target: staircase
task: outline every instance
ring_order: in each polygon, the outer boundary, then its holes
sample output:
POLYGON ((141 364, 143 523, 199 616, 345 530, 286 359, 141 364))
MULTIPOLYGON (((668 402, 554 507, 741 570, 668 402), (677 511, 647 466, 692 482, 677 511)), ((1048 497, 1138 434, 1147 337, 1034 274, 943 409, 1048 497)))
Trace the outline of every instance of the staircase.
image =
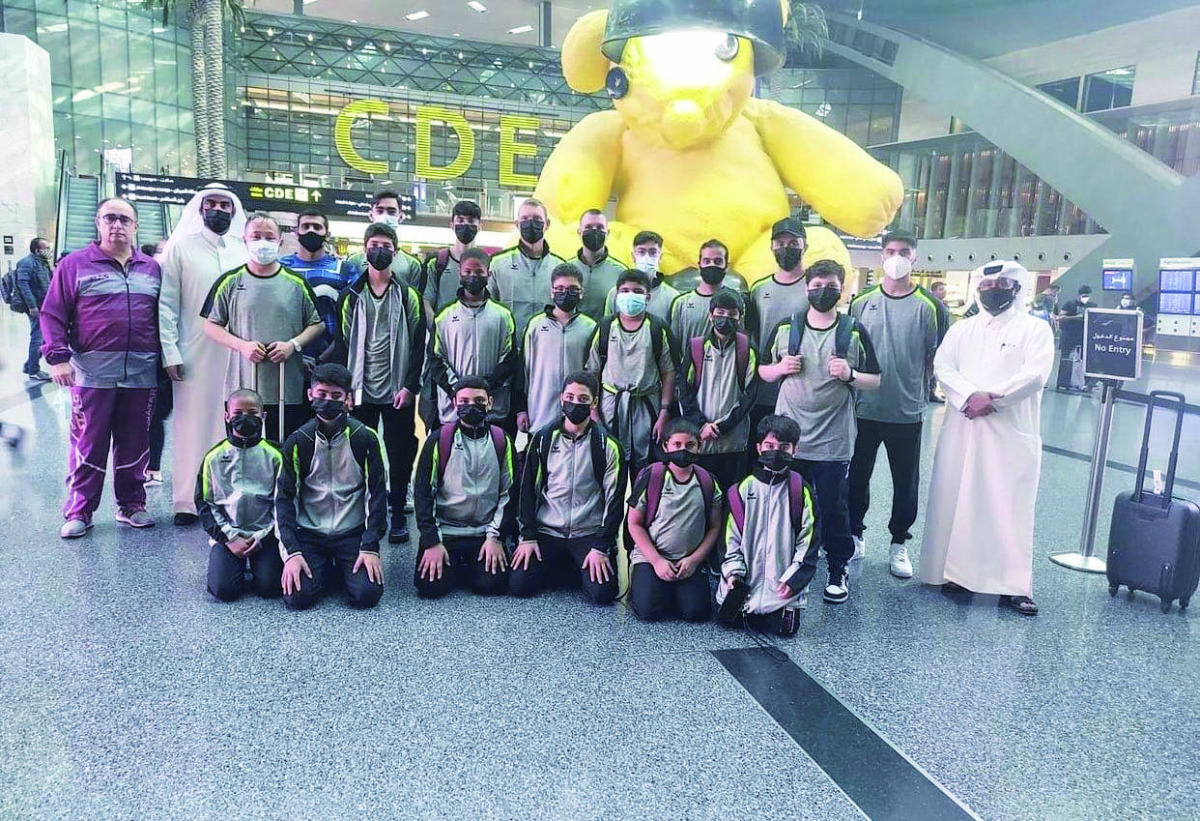
POLYGON ((137 242, 139 246, 156 242, 167 237, 169 232, 166 223, 163 206, 157 203, 147 202, 139 202, 135 205, 138 217, 137 242))

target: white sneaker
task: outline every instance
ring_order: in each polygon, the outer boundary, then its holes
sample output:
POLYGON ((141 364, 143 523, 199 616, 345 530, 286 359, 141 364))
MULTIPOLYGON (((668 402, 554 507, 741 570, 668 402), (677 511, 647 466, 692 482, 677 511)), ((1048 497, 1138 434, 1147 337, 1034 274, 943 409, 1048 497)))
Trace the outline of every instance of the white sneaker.
POLYGON ((892 543, 890 547, 890 563, 889 567, 891 574, 897 578, 904 579, 910 579, 913 575, 913 568, 908 553, 906 545, 901 543, 892 543))
POLYGON ((854 547, 854 551, 847 564, 846 571, 849 578, 856 580, 861 575, 862 569, 862 562, 865 556, 865 545, 863 539, 857 536, 852 536, 854 547))
POLYGON ((146 470, 146 478, 144 482, 144 487, 152 487, 161 486, 163 483, 163 475, 161 470, 146 470))
POLYGON ((65 539, 73 539, 82 537, 93 527, 92 523, 79 518, 74 518, 66 521, 60 528, 60 538, 65 539))
POLYGON ((828 603, 837 604, 844 603, 848 598, 849 586, 845 574, 835 577, 831 572, 829 582, 824 591, 823 596, 824 601, 828 603))

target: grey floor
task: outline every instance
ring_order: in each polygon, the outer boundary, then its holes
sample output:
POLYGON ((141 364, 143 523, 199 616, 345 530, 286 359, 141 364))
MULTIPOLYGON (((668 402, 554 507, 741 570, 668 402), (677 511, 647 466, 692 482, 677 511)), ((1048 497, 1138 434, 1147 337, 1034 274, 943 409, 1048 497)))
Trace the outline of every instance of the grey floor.
MULTIPOLYGON (((21 327, 0 320, 7 369, 0 373, 0 417, 30 430, 23 452, 0 457, 0 819, 258 819, 465 818, 853 819, 865 816, 708 651, 753 646, 748 636, 713 626, 642 625, 625 608, 591 609, 567 593, 524 602, 457 595, 436 603, 418 602, 411 587, 413 548, 385 552, 389 589, 377 611, 359 614, 332 600, 307 613, 287 613, 279 602, 214 603, 204 592, 205 541, 200 531, 171 528, 168 490, 150 492, 158 527, 141 533, 115 526, 107 494, 91 538, 64 545, 57 537, 65 459, 66 403, 61 390, 24 403, 15 367, 21 327)), ((867 560, 846 606, 809 605, 796 638, 783 645, 792 659, 982 819, 1196 819, 1196 773, 1200 768, 1199 631, 1194 613, 1163 615, 1151 597, 1109 599, 1104 580, 1059 569, 1045 557, 1077 545, 1089 465, 1075 457, 1046 454, 1038 512, 1034 592, 1044 613, 1033 621, 998 611, 992 600, 963 605, 886 572, 886 504, 872 509, 867 560)), ((1087 454, 1098 402, 1051 392, 1046 395, 1044 430, 1047 445, 1087 454)), ((1112 459, 1136 463, 1141 409, 1119 407, 1112 459)), ((1099 539, 1103 546, 1112 496, 1132 483, 1129 474, 1110 470, 1099 539)), ((1200 482, 1200 450, 1193 445, 1180 464, 1182 477, 1200 482)), ((890 486, 882 460, 874 488, 877 500, 888 499, 890 486)), ((1199 400, 1197 373, 1162 374, 1185 384, 1199 400)), ((940 425, 940 410, 930 420, 931 441, 940 425)))

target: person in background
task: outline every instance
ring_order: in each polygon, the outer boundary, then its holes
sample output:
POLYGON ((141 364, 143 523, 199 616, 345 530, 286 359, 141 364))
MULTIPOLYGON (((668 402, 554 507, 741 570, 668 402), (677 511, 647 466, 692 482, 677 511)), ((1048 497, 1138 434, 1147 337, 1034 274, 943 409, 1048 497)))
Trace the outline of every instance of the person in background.
POLYGON ((151 527, 155 522, 146 511, 145 471, 149 453, 149 421, 152 413, 159 355, 158 302, 162 276, 159 264, 136 248, 137 215, 133 205, 122 198, 108 198, 99 204, 94 222, 100 239, 69 255, 60 263, 38 316, 44 339, 42 352, 50 366, 51 380, 70 391, 71 403, 67 490, 60 536, 65 539, 81 538, 93 527, 92 518, 102 494, 110 447, 114 459, 113 482, 117 506, 116 521, 137 528, 151 527))
POLYGON ((1051 309, 1056 318, 1059 312, 1061 293, 1061 286, 1051 283, 1041 292, 1049 298, 1051 309))
POLYGON ((352 373, 353 416, 375 432, 380 426, 388 457, 390 524, 388 540, 391 544, 405 543, 410 539, 405 505, 418 445, 415 433, 415 408, 424 358, 427 331, 424 311, 417 291, 393 271, 392 263, 397 246, 397 234, 384 223, 373 223, 364 231, 367 271, 345 290, 338 311, 340 319, 335 349, 338 358, 352 373))
MULTIPOLYGON (((400 195, 394 190, 381 190, 374 195, 368 214, 369 223, 383 223, 393 230, 399 238, 400 227, 406 216, 401 203, 400 195)), ((424 267, 419 260, 398 247, 393 259, 392 270, 407 285, 416 289, 419 294, 425 291, 424 267)), ((366 271, 365 251, 350 256, 345 262, 357 273, 366 271)))
POLYGON ((431 432, 425 442, 418 465, 414 495, 420 542, 413 582, 421 598, 440 598, 464 582, 476 593, 488 595, 506 592, 508 563, 503 542, 504 533, 512 528, 506 521, 513 515, 511 502, 514 480, 515 452, 511 441, 502 429, 487 424, 491 401, 487 381, 479 377, 464 377, 453 387, 457 421, 431 432))
MULTIPOLYGON (((756 282, 752 287, 747 304, 745 327, 760 357, 771 350, 775 329, 780 323, 808 307, 803 258, 806 247, 806 233, 803 223, 797 219, 790 217, 776 222, 772 229, 771 246, 778 269, 771 277, 756 282)), ((750 417, 750 431, 755 431, 762 418, 773 413, 778 395, 778 384, 760 383, 755 404, 750 417)))
POLYGON ((561 419, 561 388, 566 375, 584 369, 591 339, 597 325, 595 321, 580 312, 580 305, 585 292, 579 271, 569 263, 563 263, 553 271, 550 296, 551 302, 542 313, 531 320, 524 332, 521 353, 523 367, 518 373, 520 380, 514 393, 517 427, 520 432, 533 433, 561 419))
POLYGON ((1057 390, 1078 391, 1087 389, 1086 383, 1074 384, 1075 370, 1075 363, 1081 360, 1084 330, 1084 314, 1091 305, 1091 286, 1083 285, 1078 288, 1076 298, 1063 304, 1057 317, 1060 334, 1059 343, 1060 351, 1057 382, 1057 390))
POLYGON ((17 306, 27 315, 30 325, 30 338, 28 348, 28 355, 23 367, 23 372, 31 381, 49 381, 51 376, 40 368, 43 337, 39 321, 39 315, 48 291, 51 277, 50 259, 51 253, 49 240, 36 236, 29 244, 30 253, 15 264, 15 295, 19 302, 17 306))
POLYGON ((809 307, 805 314, 798 314, 778 327, 770 364, 759 366, 759 376, 766 381, 781 381, 776 412, 799 423, 799 433, 794 450, 797 469, 812 486, 819 509, 819 537, 829 565, 829 580, 823 600, 837 605, 848 599, 847 565, 855 550, 850 527, 849 496, 849 467, 856 439, 855 406, 859 391, 879 388, 880 370, 868 333, 850 316, 837 312, 845 276, 844 268, 833 260, 818 260, 806 272, 809 307))
POLYGON ((223 409, 219 398, 230 393, 222 390, 228 361, 227 351, 206 335, 201 312, 211 288, 224 273, 242 266, 248 259, 244 241, 245 215, 238 197, 222 184, 214 183, 199 190, 186 206, 162 253, 162 291, 159 303, 158 323, 162 347, 162 363, 173 389, 156 410, 164 418, 173 412, 172 443, 172 496, 175 526, 185 526, 197 523, 194 484, 204 452, 224 435, 223 409))
POLYGON ((653 461, 654 444, 660 442, 674 396, 677 375, 673 341, 667 326, 655 317, 646 314, 649 286, 648 278, 640 271, 630 268, 617 279, 617 314, 608 316, 597 326, 590 343, 586 369, 600 377, 602 388, 599 417, 621 444, 623 457, 633 473, 653 461))
POLYGON ((1121 296, 1119 303, 1119 308, 1123 310, 1141 310, 1136 303, 1133 294, 1130 292, 1124 292, 1121 296))
POLYGON ((299 249, 296 253, 283 257, 279 261, 285 268, 301 276, 310 287, 314 295, 318 311, 325 325, 325 333, 317 340, 306 346, 303 352, 306 365, 310 368, 329 351, 336 340, 338 320, 338 302, 347 286, 358 279, 360 271, 328 251, 325 245, 329 239, 329 222, 320 210, 308 209, 299 213, 296 231, 299 249))
POLYGON ((999 604, 1027 617, 1039 611, 1032 599, 1033 533, 1042 451, 1040 432, 1040 397, 1054 366, 1054 337, 1047 324, 1025 313, 1018 301, 1021 281, 1029 273, 1017 263, 1001 261, 985 266, 978 293, 983 312, 953 325, 936 357, 935 367, 949 403, 934 457, 920 566, 920 580, 950 593, 970 592, 1000 595, 999 604))
POLYGON ((277 407, 282 395, 284 403, 283 433, 285 438, 301 426, 308 416, 304 401, 304 372, 301 353, 305 346, 315 342, 325 331, 312 290, 302 278, 279 264, 280 232, 278 221, 264 213, 255 213, 247 220, 244 237, 250 258, 246 264, 221 276, 212 287, 201 313, 206 319, 205 334, 228 349, 225 383, 226 393, 247 386, 259 393, 266 406, 267 436, 278 431, 277 407), (285 363, 282 385, 279 363, 285 363))
MULTIPOLYGON (((938 345, 940 345, 951 323, 951 315, 945 303, 947 292, 947 285, 941 281, 934 281, 929 288, 929 293, 935 301, 938 313, 938 345)), ((946 400, 938 393, 936 376, 931 366, 929 370, 929 384, 928 401, 935 404, 944 404, 946 400)))
POLYGON ((924 417, 929 398, 929 380, 939 337, 938 303, 911 279, 912 263, 915 256, 915 239, 905 232, 892 232, 883 237, 882 263, 885 276, 880 284, 861 292, 849 305, 849 314, 865 329, 873 345, 882 372, 879 390, 860 393, 856 406, 857 429, 849 476, 850 525, 857 557, 864 554, 865 517, 870 505, 870 485, 880 444, 885 448, 892 481, 889 563, 891 575, 903 579, 912 578, 912 568, 906 545, 918 511, 921 443, 924 417))
POLYGON ((613 603, 618 591, 615 557, 618 533, 622 515, 626 480, 620 445, 592 420, 600 387, 594 374, 579 372, 567 376, 562 392, 563 420, 536 433, 528 446, 519 501, 520 542, 510 561, 509 591, 516 597, 534 596, 547 584, 561 582, 582 586, 586 596, 593 604, 602 605, 613 603))
POLYGON ((748 290, 743 279, 728 272, 728 248, 717 239, 710 239, 701 246, 698 260, 700 280, 694 291, 682 293, 671 305, 669 324, 673 338, 682 341, 705 335, 710 318, 709 303, 713 295, 724 287, 744 293, 748 290))
POLYGON ((598 322, 605 317, 605 302, 608 292, 615 287, 616 280, 629 266, 611 256, 606 244, 607 236, 607 219, 602 211, 590 208, 581 215, 578 231, 582 245, 574 257, 569 262, 580 274, 583 290, 583 302, 580 309, 583 314, 598 322))
MULTIPOLYGON (((161 361, 156 374, 156 388, 153 414, 150 421, 149 440, 149 457, 147 467, 145 484, 146 488, 162 486, 163 482, 161 467, 163 451, 165 447, 166 421, 170 416, 173 409, 172 383, 161 361)), ((165 240, 160 239, 156 242, 140 245, 142 253, 153 258, 162 265, 165 240)))
POLYGON ((276 489, 276 529, 283 566, 282 587, 285 605, 296 611, 314 606, 336 572, 340 572, 349 604, 356 609, 374 608, 383 594, 384 577, 379 553, 387 522, 386 475, 379 437, 374 431, 347 415, 353 404, 350 372, 341 365, 326 362, 313 370, 308 391, 315 417, 289 436, 283 447, 283 467, 276 489))
POLYGON ((253 580, 253 589, 262 599, 281 596, 282 562, 274 529, 275 488, 282 469, 282 452, 263 438, 263 407, 261 398, 252 390, 238 389, 226 401, 226 437, 205 453, 197 480, 196 505, 201 524, 209 537, 210 547, 207 574, 207 590, 216 600, 228 602, 241 598, 247 588, 245 575, 248 568, 253 580))
POLYGON ((799 625, 799 611, 807 605, 807 589, 815 573, 819 552, 813 494, 808 484, 791 468, 800 432, 798 424, 790 418, 768 414, 757 429, 757 463, 751 474, 726 492, 726 549, 716 596, 719 623, 736 628, 744 624, 788 637, 795 634, 799 625))
POLYGON ((717 546, 722 518, 721 489, 710 473, 695 464, 700 444, 700 430, 686 419, 675 419, 668 423, 664 436, 665 462, 649 466, 638 475, 631 492, 626 522, 630 540, 630 603, 635 615, 648 622, 675 616, 686 621, 705 621, 711 615, 711 601, 708 583, 701 569, 717 546))
POLYGON ((526 199, 518 209, 516 223, 520 235, 517 246, 501 251, 491 258, 489 284, 490 296, 510 309, 517 327, 524 329, 532 318, 542 310, 546 293, 550 291, 552 271, 565 260, 552 253, 549 244, 544 237, 550 222, 545 206, 537 199, 526 199))
MULTIPOLYGON (((642 231, 635 235, 632 245, 633 267, 646 274, 650 282, 650 293, 646 312, 657 317, 665 323, 669 323, 671 305, 680 292, 663 279, 658 271, 663 248, 663 237, 652 231, 642 231)), ((615 302, 617 289, 615 285, 609 289, 605 301, 603 314, 607 316, 616 312, 615 302)))
POLYGON ((481 224, 482 213, 479 205, 472 201, 464 200, 454 203, 449 225, 456 239, 449 247, 440 249, 425 260, 425 288, 422 296, 430 321, 443 309, 456 301, 459 284, 459 266, 464 252, 474 246, 481 224))

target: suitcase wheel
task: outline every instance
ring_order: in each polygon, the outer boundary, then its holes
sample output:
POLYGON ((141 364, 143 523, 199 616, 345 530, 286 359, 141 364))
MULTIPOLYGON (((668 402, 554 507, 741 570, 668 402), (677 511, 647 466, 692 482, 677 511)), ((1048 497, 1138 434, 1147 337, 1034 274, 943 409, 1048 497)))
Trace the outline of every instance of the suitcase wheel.
POLYGON ((1171 608, 1173 600, 1168 598, 1163 598, 1160 603, 1160 608, 1163 613, 1169 612, 1171 608))
POLYGON ((1184 598, 1179 600, 1179 606, 1181 611, 1187 609, 1190 603, 1190 597, 1184 598))
POLYGON ((1109 593, 1110 597, 1115 597, 1119 591, 1120 585, 1118 584, 1109 584, 1109 593))

